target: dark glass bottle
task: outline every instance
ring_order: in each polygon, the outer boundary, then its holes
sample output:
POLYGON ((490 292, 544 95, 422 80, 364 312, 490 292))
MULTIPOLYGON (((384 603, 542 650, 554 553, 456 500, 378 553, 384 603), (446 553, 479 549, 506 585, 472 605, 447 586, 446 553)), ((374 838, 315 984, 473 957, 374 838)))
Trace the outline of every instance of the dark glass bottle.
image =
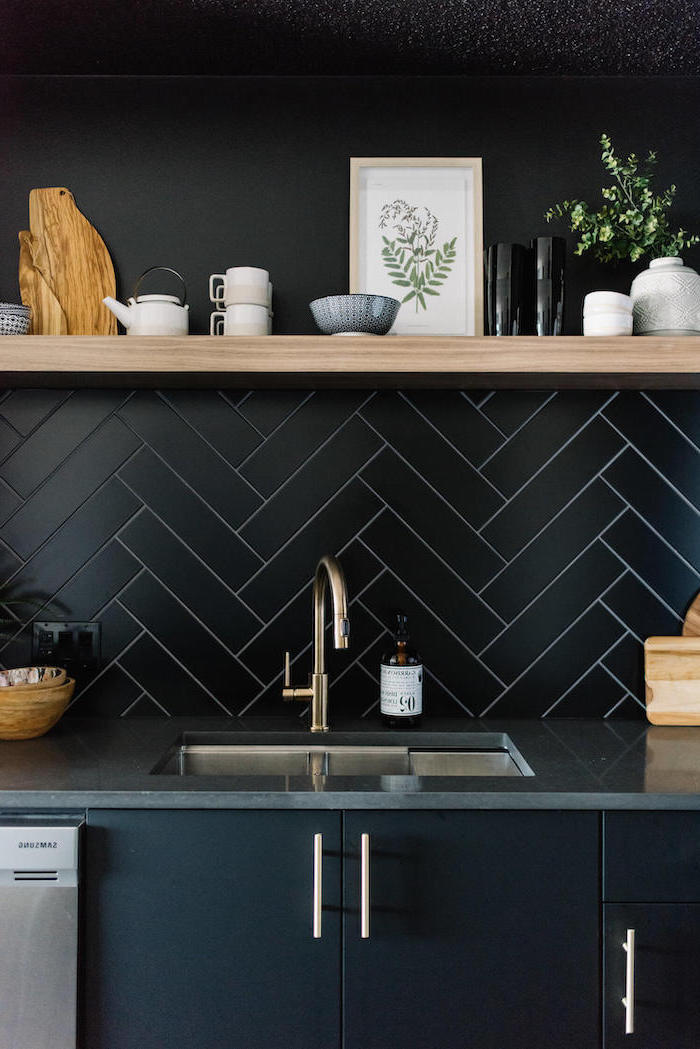
POLYGON ((422 701, 423 667, 420 657, 416 651, 409 646, 409 637, 406 614, 397 613, 397 629, 394 634, 394 647, 382 656, 380 667, 380 711, 383 722, 389 727, 398 728, 414 726, 420 721, 423 708, 422 701))

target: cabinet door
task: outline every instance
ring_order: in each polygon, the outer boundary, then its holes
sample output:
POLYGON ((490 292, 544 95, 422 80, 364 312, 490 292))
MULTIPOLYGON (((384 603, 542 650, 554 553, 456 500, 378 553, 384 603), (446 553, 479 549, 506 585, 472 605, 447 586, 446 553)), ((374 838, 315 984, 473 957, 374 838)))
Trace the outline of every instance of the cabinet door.
POLYGON ((599 944, 599 837, 596 813, 431 811, 345 814, 345 1049, 562 1049, 592 1049, 600 1045, 599 944), (369 938, 361 938, 361 834, 369 834, 369 938))
POLYGON ((612 904, 605 906, 605 1013, 606 1049, 621 1047, 637 1049, 698 1049, 700 1042, 700 904, 612 904), (627 940, 627 929, 634 929, 634 970, 629 995, 627 995, 627 953, 622 946, 627 940), (625 1008, 621 999, 627 996, 633 1009, 633 1033, 626 1035, 625 1008))
POLYGON ((249 811, 94 811, 89 814, 87 834, 85 952, 85 1044, 88 1049, 336 1049, 340 1043, 340 816, 334 813, 249 811), (323 903, 321 939, 312 938, 314 834, 323 833, 323 903))

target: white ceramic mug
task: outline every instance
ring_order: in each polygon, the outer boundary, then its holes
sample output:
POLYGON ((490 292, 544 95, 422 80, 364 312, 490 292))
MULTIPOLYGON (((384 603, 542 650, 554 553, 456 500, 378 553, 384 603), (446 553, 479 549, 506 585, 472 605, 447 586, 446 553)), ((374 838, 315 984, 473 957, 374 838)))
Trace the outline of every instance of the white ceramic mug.
POLYGON ((225 274, 212 274, 209 279, 209 292, 210 300, 219 308, 237 304, 247 304, 271 307, 272 286, 269 279, 269 271, 254 267, 232 267, 227 269, 225 274))
POLYGON ((228 335, 262 336, 271 334, 272 319, 267 307, 254 304, 234 304, 227 307, 225 311, 216 311, 211 314, 210 321, 210 334, 215 335, 223 334, 228 335))

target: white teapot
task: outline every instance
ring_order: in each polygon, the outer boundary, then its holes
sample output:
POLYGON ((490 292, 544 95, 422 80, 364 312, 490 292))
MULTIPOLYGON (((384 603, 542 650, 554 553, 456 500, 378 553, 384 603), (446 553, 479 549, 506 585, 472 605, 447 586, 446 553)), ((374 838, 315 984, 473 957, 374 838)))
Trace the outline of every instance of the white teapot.
POLYGON ((102 300, 126 329, 127 335, 146 336, 179 336, 188 334, 189 307, 186 303, 186 287, 184 279, 178 272, 168 267, 155 266, 145 271, 136 282, 133 295, 126 305, 109 296, 102 300), (182 302, 178 296, 159 294, 138 295, 138 289, 144 277, 157 270, 166 271, 178 277, 183 286, 183 295, 182 302))

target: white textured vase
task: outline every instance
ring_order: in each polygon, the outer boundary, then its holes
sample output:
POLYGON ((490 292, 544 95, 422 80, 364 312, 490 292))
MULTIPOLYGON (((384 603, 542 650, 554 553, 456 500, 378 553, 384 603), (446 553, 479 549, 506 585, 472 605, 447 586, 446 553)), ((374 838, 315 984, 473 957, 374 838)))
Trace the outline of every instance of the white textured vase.
POLYGON ((663 257, 651 260, 649 268, 638 275, 633 281, 630 292, 633 304, 634 335, 700 335, 700 277, 693 268, 686 267, 680 257, 663 257))

